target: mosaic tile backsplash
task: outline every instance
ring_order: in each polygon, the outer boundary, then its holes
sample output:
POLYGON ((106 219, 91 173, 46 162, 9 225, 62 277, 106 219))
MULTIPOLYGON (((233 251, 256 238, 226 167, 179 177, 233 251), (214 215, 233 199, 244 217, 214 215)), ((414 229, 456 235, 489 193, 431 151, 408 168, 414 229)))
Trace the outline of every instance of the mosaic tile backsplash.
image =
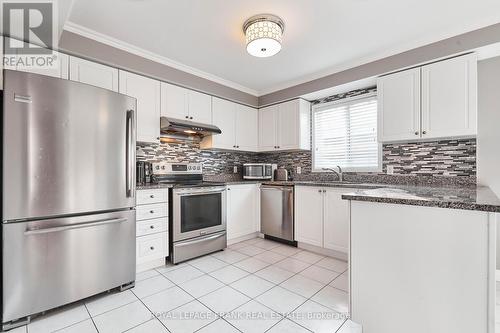
MULTIPOLYGON (((347 181, 415 184, 420 183, 429 183, 467 185, 474 184, 476 180, 476 139, 462 139, 398 144, 387 144, 383 146, 383 169, 381 173, 345 173, 344 177, 347 181), (387 166, 393 166, 395 175, 386 175, 387 166)), ((201 150, 198 144, 193 142, 183 143, 137 144, 137 159, 150 161, 189 162, 203 163, 204 173, 207 178, 225 180, 241 179, 241 164, 259 162, 268 163, 277 163, 279 167, 284 167, 291 170, 295 180, 335 180, 336 176, 331 173, 318 173, 312 172, 312 155, 310 151, 258 153, 210 151, 201 150), (299 165, 302 170, 301 174, 294 173, 299 165), (238 169, 238 174, 232 173, 235 165, 238 169)))

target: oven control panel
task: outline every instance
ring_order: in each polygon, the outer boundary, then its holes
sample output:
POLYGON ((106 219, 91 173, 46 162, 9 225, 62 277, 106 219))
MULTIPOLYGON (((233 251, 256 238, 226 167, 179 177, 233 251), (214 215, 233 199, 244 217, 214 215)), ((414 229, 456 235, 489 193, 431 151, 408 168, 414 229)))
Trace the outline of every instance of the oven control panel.
POLYGON ((186 174, 202 174, 202 163, 175 163, 161 162, 157 162, 153 164, 153 173, 157 175, 168 175, 181 174, 179 175, 186 174))

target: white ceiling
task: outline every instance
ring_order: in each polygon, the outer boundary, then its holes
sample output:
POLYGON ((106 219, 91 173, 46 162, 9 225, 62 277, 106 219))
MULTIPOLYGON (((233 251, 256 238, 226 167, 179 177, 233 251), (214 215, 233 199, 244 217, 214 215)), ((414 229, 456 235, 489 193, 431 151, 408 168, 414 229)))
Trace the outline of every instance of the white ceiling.
POLYGON ((492 24, 500 22, 500 0, 286 0, 176 0, 75 0, 66 26, 67 30, 108 41, 186 70, 257 95, 264 94, 429 43, 492 24), (246 53, 242 24, 248 17, 261 13, 271 13, 279 16, 286 22, 282 52, 271 58, 254 58, 246 53))

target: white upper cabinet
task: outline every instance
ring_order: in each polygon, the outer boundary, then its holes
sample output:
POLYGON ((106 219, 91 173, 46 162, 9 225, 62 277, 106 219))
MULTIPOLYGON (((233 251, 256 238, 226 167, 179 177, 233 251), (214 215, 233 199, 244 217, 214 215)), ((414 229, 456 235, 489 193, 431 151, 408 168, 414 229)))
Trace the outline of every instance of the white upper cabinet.
POLYGON ((290 150, 310 150, 310 103, 302 99, 299 99, 263 108, 259 110, 259 151, 290 150))
POLYGON ((247 106, 236 104, 236 143, 237 149, 244 151, 258 151, 258 110, 247 106))
POLYGON ((277 149, 278 113, 278 107, 275 105, 273 106, 266 107, 259 110, 259 151, 271 151, 277 149))
POLYGON ((163 116, 178 119, 189 119, 188 110, 188 103, 187 99, 188 97, 188 93, 187 89, 174 85, 162 82, 161 83, 161 116, 163 116))
POLYGON ((71 56, 69 60, 70 62, 69 79, 75 81, 118 92, 118 69, 71 56))
POLYGON ((422 137, 437 138, 463 136, 472 136, 477 134, 477 59, 475 54, 471 54, 465 56, 454 58, 448 60, 427 65, 422 67, 422 137))
MULTIPOLYGON (((65 54, 56 51, 52 51, 55 57, 55 61, 57 62, 56 66, 48 68, 39 68, 28 66, 23 66, 20 61, 16 67, 7 67, 4 69, 9 69, 38 74, 59 78, 64 79, 68 79, 69 65, 69 56, 65 54)), ((5 38, 5 43, 11 43, 9 42, 18 43, 23 43, 25 47, 33 44, 22 42, 8 38, 5 38)), ((38 47, 37 45, 32 47, 38 47)), ((15 57, 17 55, 11 55, 15 57)))
POLYGON ((221 129, 222 133, 205 137, 202 141, 200 145, 202 149, 209 149, 213 148, 220 149, 236 149, 236 104, 229 101, 214 97, 212 100, 212 106, 213 124, 221 129))
POLYGON ((160 81, 155 80, 128 72, 120 70, 119 73, 119 92, 137 98, 137 141, 142 142, 150 142, 155 143, 159 142, 160 132, 160 81))
POLYGON ((214 97, 212 99, 212 116, 213 124, 221 129, 222 133, 204 137, 200 145, 201 149, 219 149, 249 151, 258 151, 258 112, 256 109, 214 97))
POLYGON ((190 90, 188 90, 188 106, 189 120, 199 123, 208 124, 212 124, 212 97, 209 95, 190 90))
POLYGON ((207 124, 212 124, 212 105, 211 96, 167 83, 161 82, 161 97, 162 95, 161 115, 167 117, 178 119, 189 120, 195 122, 207 124))
POLYGON ((377 85, 379 116, 379 141, 391 141, 416 139, 420 138, 420 68, 416 68, 385 76, 378 79, 377 85))
POLYGON ((475 54, 470 54, 441 61, 420 67, 388 75, 378 79, 379 123, 379 141, 383 142, 392 141, 404 141, 416 139, 432 139, 473 136, 477 134, 477 59, 475 54))

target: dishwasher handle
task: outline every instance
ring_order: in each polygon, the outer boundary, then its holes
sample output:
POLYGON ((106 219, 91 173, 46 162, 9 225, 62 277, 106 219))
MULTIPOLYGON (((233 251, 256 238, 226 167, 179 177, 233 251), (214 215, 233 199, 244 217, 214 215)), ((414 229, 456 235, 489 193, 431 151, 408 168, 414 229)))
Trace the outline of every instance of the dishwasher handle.
POLYGON ((277 185, 279 186, 273 185, 262 185, 261 188, 261 190, 269 190, 286 191, 293 191, 293 186, 285 185, 277 185))

